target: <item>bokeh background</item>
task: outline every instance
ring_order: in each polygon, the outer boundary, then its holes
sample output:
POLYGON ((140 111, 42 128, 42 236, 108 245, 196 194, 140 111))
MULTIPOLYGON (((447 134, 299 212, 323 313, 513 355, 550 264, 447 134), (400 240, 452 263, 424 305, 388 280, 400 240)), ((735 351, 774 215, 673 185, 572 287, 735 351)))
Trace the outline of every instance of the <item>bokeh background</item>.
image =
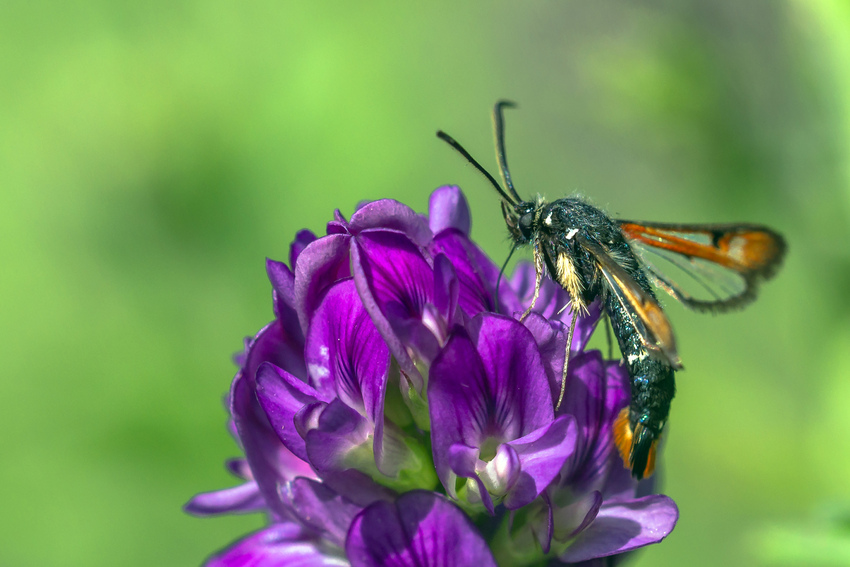
POLYGON ((291 236, 303 226, 320 233, 335 207, 349 215, 360 200, 391 197, 424 211, 432 188, 449 183, 462 185, 473 209, 473 236, 499 262, 509 249, 495 193, 482 177, 433 135, 442 127, 494 171, 489 111, 498 97, 521 104, 508 114, 508 150, 515 182, 522 195, 584 195, 616 217, 674 222, 761 222, 786 234, 791 250, 781 274, 746 311, 715 317, 686 312, 667 301, 687 370, 679 375, 661 478, 682 511, 679 525, 664 543, 642 551, 634 565, 850 565, 850 4, 841 0, 580 2, 397 2, 191 1, 24 3, 0 2, 0 349, 0 566, 191 565, 262 523, 262 516, 197 519, 182 514, 181 505, 194 493, 236 484, 221 464, 239 450, 226 432, 222 399, 235 369, 230 356, 273 315, 263 258, 286 259, 291 236))

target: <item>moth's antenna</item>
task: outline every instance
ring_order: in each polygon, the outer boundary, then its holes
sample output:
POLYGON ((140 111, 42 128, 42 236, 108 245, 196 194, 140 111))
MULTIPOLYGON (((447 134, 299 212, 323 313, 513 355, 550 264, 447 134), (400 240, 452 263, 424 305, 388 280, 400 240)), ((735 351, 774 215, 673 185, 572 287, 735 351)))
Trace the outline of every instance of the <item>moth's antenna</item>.
POLYGON ((515 108, 516 104, 510 101, 500 100, 495 105, 493 112, 494 131, 496 142, 496 151, 500 174, 505 186, 510 193, 518 202, 522 202, 522 198, 517 193, 513 186, 506 158, 505 144, 504 139, 504 129, 503 108, 515 108))
POLYGON ((491 183, 507 203, 516 206, 521 200, 516 201, 506 193, 493 176, 470 155, 460 144, 447 134, 441 130, 437 132, 437 137, 444 141, 457 151, 482 173, 491 183))

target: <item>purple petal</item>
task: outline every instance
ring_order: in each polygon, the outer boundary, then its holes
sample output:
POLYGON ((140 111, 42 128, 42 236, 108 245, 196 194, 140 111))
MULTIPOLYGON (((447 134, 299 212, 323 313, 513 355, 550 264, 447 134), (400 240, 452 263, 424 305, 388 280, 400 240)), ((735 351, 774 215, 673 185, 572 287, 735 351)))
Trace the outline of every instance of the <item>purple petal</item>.
POLYGON ((540 428, 528 436, 508 443, 516 451, 521 464, 521 473, 516 483, 506 497, 504 503, 507 509, 518 509, 528 504, 540 495, 559 473, 565 462, 575 451, 577 435, 577 427, 573 416, 561 416, 546 427, 540 428))
POLYGON ((313 385, 328 396, 337 396, 349 406, 368 415, 374 422, 382 415, 384 393, 390 365, 390 353, 363 306, 352 279, 344 279, 332 286, 312 318, 305 348, 305 357, 313 385))
POLYGON ((350 235, 348 222, 340 211, 339 209, 334 209, 334 220, 328 222, 326 226, 326 235, 339 234, 350 235))
MULTIPOLYGON (((459 304, 466 314, 471 317, 483 311, 495 311, 495 303, 493 298, 496 281, 498 277, 498 268, 482 253, 475 246, 465 235, 454 229, 448 229, 437 235, 432 243, 431 250, 432 255, 443 254, 447 256, 457 272, 460 285, 459 292, 459 304)), ((504 281, 505 286, 509 285, 504 281)))
POLYGON ((225 465, 228 471, 229 471, 234 475, 244 480, 253 480, 253 474, 246 460, 241 458, 233 458, 226 461, 225 465))
POLYGON ((274 567, 349 566, 348 562, 343 557, 330 555, 325 546, 321 546, 308 531, 293 523, 276 523, 237 542, 226 550, 212 557, 204 564, 208 567, 274 567))
POLYGON ((198 516, 207 516, 230 513, 245 513, 257 511, 265 508, 265 502, 256 483, 251 481, 231 488, 207 493, 201 493, 193 497, 184 507, 184 511, 190 514, 198 516))
POLYGON ((443 186, 436 189, 431 195, 429 202, 429 225, 432 232, 436 235, 442 231, 450 228, 458 230, 465 235, 469 235, 471 224, 471 218, 469 209, 466 199, 459 187, 455 186, 443 186))
POLYGON ((571 364, 565 400, 561 410, 576 417, 581 428, 580 449, 569 463, 565 471, 565 480, 571 484, 571 490, 602 490, 604 485, 612 485, 604 489, 605 497, 610 498, 612 490, 625 497, 634 497, 635 481, 629 478, 619 478, 616 473, 626 471, 613 444, 613 423, 622 408, 628 406, 630 393, 629 379, 626 367, 616 362, 603 362, 599 351, 589 351, 575 358, 575 373, 571 364), (613 486, 614 479, 620 479, 613 486))
POLYGON ((350 454, 357 456, 358 449, 369 443, 373 428, 361 415, 338 399, 334 399, 321 413, 317 427, 307 432, 305 440, 308 460, 321 474, 327 471, 340 471, 350 468, 360 468, 369 464, 352 462, 350 454))
MULTIPOLYGON (((551 320, 560 321, 568 327, 571 323, 572 313, 571 309, 565 309, 570 303, 570 296, 561 286, 548 278, 544 278, 542 282, 539 295, 534 311, 551 320)), ((529 306, 533 297, 536 274, 533 265, 527 262, 520 262, 517 266, 511 279, 511 283, 517 294, 523 307, 520 312, 529 306)), ((585 347, 601 315, 601 307, 599 302, 594 302, 589 307, 589 314, 580 316, 577 321, 570 352, 579 352, 585 347)))
POLYGON ((453 479, 449 452, 452 446, 458 444, 478 449, 486 439, 486 428, 489 423, 487 390, 487 378, 479 356, 466 332, 461 329, 455 331, 446 346, 431 366, 429 374, 428 394, 433 454, 436 471, 447 490, 453 491, 453 479))
POLYGON ((349 229, 352 234, 359 234, 368 229, 386 229, 402 233, 418 246, 423 247, 427 246, 432 238, 432 233, 423 217, 406 205, 390 199, 384 199, 366 204, 354 213, 349 224, 349 229))
POLYGON ((389 349, 363 306, 352 279, 347 279, 339 282, 329 289, 325 298, 312 319, 305 349, 305 357, 311 377, 319 389, 337 396, 349 406, 364 413, 370 420, 374 428, 374 447, 376 462, 380 465, 384 460, 384 421, 383 417, 384 401, 390 365, 389 349))
POLYGON ((423 306, 427 303, 433 303, 434 295, 434 279, 433 270, 420 251, 412 242, 403 235, 387 231, 371 231, 358 236, 357 241, 361 268, 371 291, 383 313, 399 318, 409 318, 420 319, 423 306))
POLYGON ((276 486, 282 481, 299 474, 313 476, 312 472, 303 460, 297 457, 284 446, 272 430, 267 418, 257 400, 255 375, 258 367, 267 361, 272 361, 295 373, 307 374, 300 352, 304 349, 297 340, 285 334, 279 322, 274 322, 259 332, 249 346, 244 366, 234 379, 230 394, 230 410, 237 433, 253 475, 264 498, 271 509, 279 517, 284 517, 287 513, 279 499, 276 486))
POLYGON ((596 518, 588 528, 584 530, 559 558, 566 562, 577 562, 622 553, 663 540, 673 530, 678 518, 678 509, 671 499, 663 495, 654 495, 628 501, 604 503, 596 518))
POLYGON ((364 510, 355 520, 348 535, 346 553, 353 567, 467 567, 471 565, 478 567, 496 567, 495 561, 485 541, 466 515, 458 508, 443 497, 431 492, 421 490, 405 493, 395 503, 379 502, 364 510))
POLYGON ((558 541, 565 542, 582 532, 596 517, 603 502, 602 494, 598 491, 591 491, 580 498, 563 507, 555 507, 553 517, 555 527, 554 538, 558 541))
POLYGON ((335 234, 320 238, 307 246, 299 256, 299 261, 295 268, 295 282, 294 287, 297 313, 302 329, 306 330, 314 312, 321 302, 327 289, 338 280, 350 276, 350 261, 349 257, 350 241, 350 236, 343 234, 335 234))
POLYGON ((358 236, 352 251, 352 267, 355 283, 363 304, 400 367, 417 391, 421 392, 423 381, 403 341, 404 335, 410 338, 412 326, 424 327, 422 322, 425 303, 433 303, 434 293, 434 273, 418 249, 405 235, 387 231, 369 231, 358 236))
POLYGON ((614 450, 612 424, 615 416, 606 410, 606 401, 610 403, 611 399, 622 397, 615 392, 609 394, 604 365, 599 351, 590 351, 571 358, 564 399, 560 412, 564 414, 573 415, 577 420, 581 433, 579 443, 579 449, 574 456, 565 474, 571 484, 578 484, 578 490, 599 489, 598 485, 589 485, 591 480, 603 480, 607 470, 605 466, 614 450))
POLYGON ((257 370, 264 362, 270 362, 299 378, 306 379, 307 375, 303 354, 304 345, 303 336, 300 332, 295 335, 288 334, 285 326, 279 320, 275 320, 259 332, 249 346, 241 372, 249 382, 252 388, 254 388, 257 370))
POLYGON ((430 368, 428 393, 434 463, 441 482, 449 491, 454 480, 452 474, 478 479, 474 472, 475 464, 468 461, 464 469, 452 454, 452 447, 464 446, 479 449, 489 442, 501 443, 519 440, 519 446, 527 453, 532 473, 539 476, 539 480, 533 478, 524 483, 521 500, 525 500, 531 491, 536 496, 554 477, 571 451, 550 458, 550 450, 562 443, 561 450, 575 442, 575 432, 567 439, 565 430, 557 440, 559 428, 566 428, 565 423, 560 423, 547 433, 553 418, 552 402, 546 375, 532 336, 526 328, 513 319, 483 313, 469 323, 471 337, 459 326, 430 368), (536 461, 533 454, 538 449, 543 450, 541 461, 536 461), (525 435, 532 435, 524 446, 525 435))
POLYGON ((558 323, 550 321, 537 313, 531 312, 522 323, 528 328, 535 340, 544 363, 544 367, 550 387, 552 399, 557 400, 560 393, 560 383, 562 379, 562 374, 566 344, 566 336, 558 323))
POLYGON ((261 406, 279 439, 290 451, 304 461, 308 461, 305 443, 296 426, 295 419, 305 406, 319 402, 329 403, 331 397, 318 391, 285 371, 269 363, 261 366, 257 375, 257 396, 261 406))
POLYGON ((298 257, 303 250, 311 243, 317 239, 317 236, 310 230, 305 229, 299 231, 296 235, 294 240, 290 246, 290 253, 289 258, 290 262, 290 266, 296 266, 298 257))

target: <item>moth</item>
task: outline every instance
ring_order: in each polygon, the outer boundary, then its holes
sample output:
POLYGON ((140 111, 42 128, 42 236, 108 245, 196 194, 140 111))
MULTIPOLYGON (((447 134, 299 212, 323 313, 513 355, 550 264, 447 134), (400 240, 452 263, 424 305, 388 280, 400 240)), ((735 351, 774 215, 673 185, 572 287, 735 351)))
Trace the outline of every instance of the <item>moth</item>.
POLYGON ((755 299, 760 283, 774 276, 788 248, 782 235, 758 224, 680 224, 641 222, 613 219, 578 196, 547 202, 539 196, 533 200, 523 200, 514 189, 505 153, 503 108, 516 106, 509 101, 497 101, 493 111, 497 161, 502 185, 456 141, 441 130, 436 135, 455 149, 485 176, 500 195, 503 216, 513 243, 511 254, 523 245, 532 247, 536 278, 533 299, 521 318, 525 318, 535 306, 544 276, 548 275, 569 293, 572 316, 567 338, 566 355, 557 410, 563 398, 573 332, 579 313, 586 313, 590 304, 600 299, 628 369, 631 385, 630 403, 618 416, 614 425, 614 441, 626 467, 638 481, 653 474, 657 444, 666 423, 675 390, 674 372, 682 368, 671 324, 657 300, 654 288, 661 289, 692 310, 718 313, 742 307, 755 299))

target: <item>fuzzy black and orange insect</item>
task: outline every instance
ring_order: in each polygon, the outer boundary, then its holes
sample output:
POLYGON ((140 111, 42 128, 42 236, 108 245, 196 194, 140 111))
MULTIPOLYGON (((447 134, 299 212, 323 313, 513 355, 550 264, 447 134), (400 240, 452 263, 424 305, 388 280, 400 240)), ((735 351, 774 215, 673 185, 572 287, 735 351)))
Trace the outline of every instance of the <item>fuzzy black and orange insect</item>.
POLYGON ((638 480, 651 475, 654 469, 656 447, 667 420, 675 389, 674 372, 682 368, 671 325, 655 296, 653 284, 695 311, 721 312, 741 307, 754 299, 759 283, 773 276, 787 251, 783 237, 767 227, 753 224, 710 224, 700 225, 653 223, 615 220, 577 196, 548 203, 539 197, 533 201, 522 200, 513 186, 505 155, 503 108, 515 106, 508 101, 498 101, 493 112, 497 158, 502 185, 455 140, 440 130, 437 134, 484 174, 500 194, 503 215, 515 248, 531 245, 536 269, 535 295, 523 318, 534 308, 545 273, 569 292, 573 316, 567 339, 567 355, 562 374, 561 403, 569 359, 570 343, 577 316, 599 298, 613 330, 631 378, 631 404, 622 410, 614 425, 615 443, 626 466, 638 480))

